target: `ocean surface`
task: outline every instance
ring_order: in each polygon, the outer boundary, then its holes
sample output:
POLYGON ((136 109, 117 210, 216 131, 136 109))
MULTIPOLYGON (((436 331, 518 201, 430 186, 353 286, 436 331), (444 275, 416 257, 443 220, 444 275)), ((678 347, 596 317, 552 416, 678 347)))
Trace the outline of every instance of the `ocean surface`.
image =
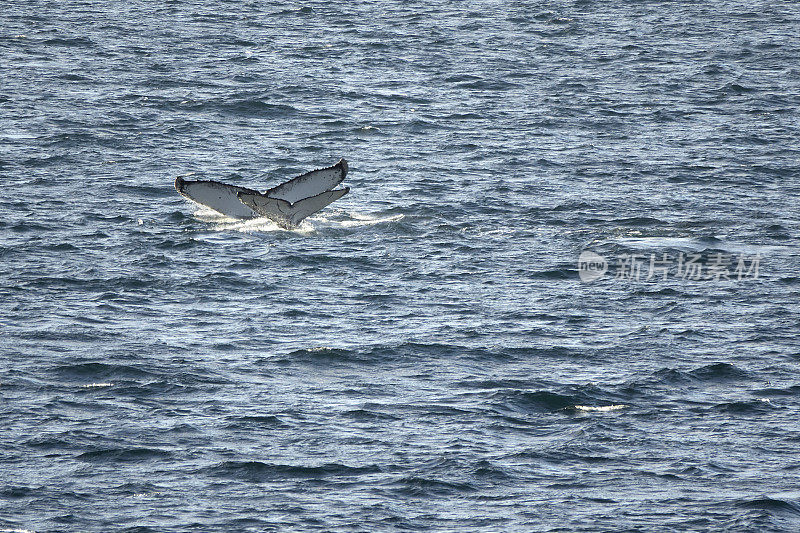
POLYGON ((479 531, 800 531, 800 4, 794 1, 354 1, 10 1, 0 8, 0 292, 0 532, 479 531), (172 186, 178 174, 262 189, 346 157, 351 193, 289 232, 268 221, 227 219, 180 197, 172 186))

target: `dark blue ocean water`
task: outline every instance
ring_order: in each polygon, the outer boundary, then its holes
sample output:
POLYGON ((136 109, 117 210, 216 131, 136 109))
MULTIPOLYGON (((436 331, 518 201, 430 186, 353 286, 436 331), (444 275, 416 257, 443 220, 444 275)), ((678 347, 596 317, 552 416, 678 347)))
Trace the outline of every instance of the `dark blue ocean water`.
POLYGON ((800 5, 792 1, 353 2, 13 0, 0 8, 0 383, 0 531, 797 531, 800 527, 800 275, 800 5), (267 222, 227 220, 182 199, 172 187, 177 174, 263 189, 342 157, 349 160, 351 193, 292 232, 267 222), (599 280, 582 282, 577 257, 587 249, 607 260, 609 271, 599 280), (697 255, 704 275, 680 274, 678 260, 697 255), (650 259, 664 256, 671 266, 663 275, 647 275, 650 259), (728 276, 710 276, 714 257, 724 257, 728 276), (624 268, 632 256, 642 259, 641 271, 624 268))

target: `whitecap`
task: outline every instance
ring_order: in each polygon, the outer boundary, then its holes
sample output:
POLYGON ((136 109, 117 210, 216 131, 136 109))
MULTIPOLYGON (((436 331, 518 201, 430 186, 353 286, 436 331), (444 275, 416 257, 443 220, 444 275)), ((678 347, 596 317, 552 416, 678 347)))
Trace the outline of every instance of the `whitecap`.
POLYGON ((573 407, 577 410, 587 412, 606 412, 618 410, 622 409, 627 407, 627 405, 621 404, 614 404, 616 405, 598 406, 592 406, 576 405, 573 407))

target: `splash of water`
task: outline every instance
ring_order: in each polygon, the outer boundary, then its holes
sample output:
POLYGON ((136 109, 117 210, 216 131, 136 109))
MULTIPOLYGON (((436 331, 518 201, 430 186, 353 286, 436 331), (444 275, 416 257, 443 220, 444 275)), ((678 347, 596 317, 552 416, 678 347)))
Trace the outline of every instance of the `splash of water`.
POLYGON ((398 221, 404 218, 403 214, 384 216, 356 212, 334 211, 328 216, 322 215, 311 217, 305 220, 296 228, 290 230, 281 227, 271 220, 265 217, 261 217, 249 219, 239 219, 231 218, 205 207, 200 207, 194 214, 199 220, 212 224, 215 230, 222 231, 236 231, 248 233, 257 232, 292 232, 302 234, 309 234, 323 228, 346 228, 368 226, 398 221))

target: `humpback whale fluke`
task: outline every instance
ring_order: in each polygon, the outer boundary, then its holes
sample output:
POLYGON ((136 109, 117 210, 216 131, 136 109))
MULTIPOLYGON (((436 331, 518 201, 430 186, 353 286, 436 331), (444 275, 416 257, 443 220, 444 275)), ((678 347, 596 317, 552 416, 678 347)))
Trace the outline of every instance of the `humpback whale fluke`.
POLYGON ((290 229, 296 227, 304 219, 320 210, 349 192, 349 188, 333 189, 343 181, 348 171, 346 159, 342 159, 334 165, 305 173, 264 192, 210 180, 186 180, 180 176, 175 179, 175 188, 183 196, 195 202, 208 207, 224 215, 237 218, 264 216, 270 219, 283 228, 290 229))

